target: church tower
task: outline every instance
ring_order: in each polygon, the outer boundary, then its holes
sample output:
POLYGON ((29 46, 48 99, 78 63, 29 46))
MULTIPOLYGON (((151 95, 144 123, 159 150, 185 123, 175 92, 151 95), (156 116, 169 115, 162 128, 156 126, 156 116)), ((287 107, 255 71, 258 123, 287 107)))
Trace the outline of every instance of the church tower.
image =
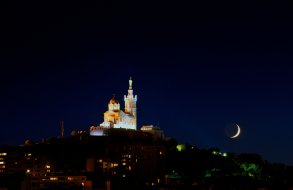
POLYGON ((129 114, 134 116, 134 124, 136 130, 137 122, 137 110, 136 105, 137 99, 137 95, 134 96, 133 93, 132 84, 133 82, 130 76, 129 82, 129 86, 128 93, 127 97, 126 95, 124 95, 125 107, 125 113, 129 114))

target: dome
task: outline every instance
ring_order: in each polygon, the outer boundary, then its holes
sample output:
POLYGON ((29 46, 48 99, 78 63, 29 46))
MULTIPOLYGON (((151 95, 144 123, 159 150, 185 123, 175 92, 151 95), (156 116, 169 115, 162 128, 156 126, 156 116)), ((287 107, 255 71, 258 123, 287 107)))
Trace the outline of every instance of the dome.
POLYGON ((115 96, 114 96, 110 99, 109 104, 119 104, 119 101, 115 99, 115 96))

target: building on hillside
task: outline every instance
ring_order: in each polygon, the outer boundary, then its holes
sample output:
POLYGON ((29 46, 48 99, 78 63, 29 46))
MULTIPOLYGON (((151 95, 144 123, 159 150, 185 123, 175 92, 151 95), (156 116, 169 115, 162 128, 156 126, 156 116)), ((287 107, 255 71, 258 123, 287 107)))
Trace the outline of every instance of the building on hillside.
POLYGON ((67 189, 89 190, 100 189, 114 190, 127 188, 128 189, 143 189, 148 184, 163 184, 165 180, 166 170, 167 141, 164 137, 163 131, 158 127, 150 125, 141 127, 141 130, 137 130, 137 95, 133 95, 132 83, 134 83, 130 77, 129 84, 128 94, 124 96, 125 110, 121 110, 119 101, 113 96, 108 104, 108 109, 104 114, 104 122, 97 126, 91 126, 89 132, 80 130, 72 131, 68 137, 64 137, 64 122, 60 123, 61 134, 60 138, 53 137, 46 139, 39 143, 28 140, 22 146, 0 146, 0 188, 28 190, 67 189), (11 179, 17 179, 17 183, 12 182, 8 184, 6 179, 1 181, 2 176, 11 176, 11 179))
POLYGON ((148 126, 142 126, 140 130, 144 132, 146 132, 152 134, 154 138, 164 138, 164 134, 163 130, 156 126, 150 125, 146 125, 148 126))
POLYGON ((90 129, 90 134, 93 136, 102 136, 104 135, 104 131, 110 128, 117 128, 128 129, 137 130, 137 109, 136 105, 137 99, 137 95, 133 95, 132 83, 133 83, 132 79, 130 77, 129 81, 129 85, 128 94, 124 96, 125 110, 121 110, 119 101, 117 100, 115 96, 113 96, 110 100, 108 104, 108 109, 104 114, 104 122, 102 123, 98 126, 91 126, 90 129))

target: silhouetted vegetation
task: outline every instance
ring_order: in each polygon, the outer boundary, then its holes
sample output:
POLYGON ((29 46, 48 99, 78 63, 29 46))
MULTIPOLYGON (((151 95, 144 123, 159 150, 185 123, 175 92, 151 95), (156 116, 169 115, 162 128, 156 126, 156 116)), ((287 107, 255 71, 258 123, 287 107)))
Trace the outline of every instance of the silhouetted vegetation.
POLYGON ((175 186, 186 185, 192 187, 200 186, 202 187, 205 185, 212 189, 257 189, 265 186, 268 189, 287 189, 293 186, 293 167, 284 165, 285 164, 270 163, 257 154, 245 153, 237 155, 236 154, 223 152, 216 148, 206 149, 199 149, 190 145, 184 145, 184 149, 179 147, 169 149, 167 157, 167 170, 169 183, 175 186))

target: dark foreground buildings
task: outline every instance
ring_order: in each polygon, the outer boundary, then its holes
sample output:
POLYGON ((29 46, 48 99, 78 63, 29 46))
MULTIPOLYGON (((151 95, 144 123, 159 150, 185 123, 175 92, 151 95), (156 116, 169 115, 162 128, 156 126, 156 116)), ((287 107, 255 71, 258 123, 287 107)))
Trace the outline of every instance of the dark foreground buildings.
POLYGON ((163 183, 165 179, 166 167, 166 143, 168 142, 161 138, 155 138, 149 133, 138 131, 122 129, 108 129, 108 136, 98 137, 89 136, 86 132, 78 132, 67 138, 52 138, 36 144, 28 141, 23 146, 4 146, 0 147, 0 165, 1 185, 11 189, 41 189, 52 189, 56 188, 69 189, 120 189, 127 186, 128 188, 139 189, 145 186, 163 183))
POLYGON ((13 190, 50 190, 59 189, 96 190, 137 189, 186 190, 190 189, 199 190, 293 190, 293 168, 282 164, 270 163, 264 160, 258 154, 242 154, 238 155, 222 152, 215 148, 207 149, 200 149, 190 145, 178 145, 175 139, 166 139, 149 132, 124 129, 109 129, 104 131, 105 136, 90 136, 88 132, 80 131, 75 132, 66 138, 50 138, 38 143, 27 141, 22 146, 0 146, 0 190, 13 190))
POLYGON ((0 190, 60 190, 64 189, 81 190, 114 190, 118 189, 141 190, 152 190, 156 189, 167 190, 287 190, 293 190, 293 168, 282 164, 273 164, 269 163, 256 154, 242 154, 238 155, 222 152, 215 148, 207 149, 199 149, 194 146, 177 144, 176 140, 163 138, 148 132, 123 129, 109 129, 104 131, 106 135, 97 137, 90 136, 88 132, 80 131, 75 132, 66 138, 50 138, 38 143, 27 141, 22 146, 0 146, 0 190))

